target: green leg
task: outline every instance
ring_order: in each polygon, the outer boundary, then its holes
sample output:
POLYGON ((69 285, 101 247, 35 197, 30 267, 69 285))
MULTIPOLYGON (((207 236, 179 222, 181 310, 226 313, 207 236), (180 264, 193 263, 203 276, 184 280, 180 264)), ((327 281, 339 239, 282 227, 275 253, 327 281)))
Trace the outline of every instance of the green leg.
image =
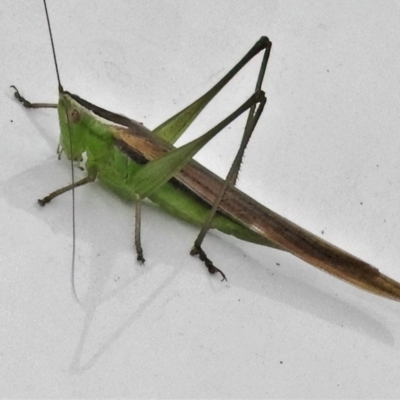
POLYGON ((179 138, 207 105, 240 70, 255 56, 264 50, 264 55, 256 87, 256 91, 261 90, 262 81, 264 77, 264 73, 271 49, 272 44, 267 37, 262 36, 241 60, 218 82, 207 92, 202 96, 184 109, 153 130, 153 133, 164 140, 172 144, 176 142, 179 138))
MULTIPOLYGON (((187 164, 197 152, 231 122, 245 112, 252 109, 254 105, 259 104, 254 117, 250 118, 250 122, 245 130, 245 136, 239 152, 240 156, 240 160, 235 162, 234 166, 239 165, 247 141, 247 137, 250 136, 261 113, 266 100, 264 92, 260 90, 255 93, 235 111, 206 133, 200 137, 179 148, 174 149, 165 155, 149 162, 144 166, 134 175, 131 183, 131 187, 135 192, 138 199, 145 199, 157 190, 169 180, 187 164)), ((210 273, 214 273, 219 272, 225 280, 226 279, 224 274, 217 268, 212 263, 207 257, 204 251, 198 245, 192 253, 200 256, 200 259, 204 262, 210 273)), ((137 213, 135 242, 138 253, 139 262, 143 257, 142 250, 140 244, 140 213, 137 213)), ((237 172, 233 167, 232 169, 235 176, 237 176, 237 172)), ((215 208, 219 206, 220 198, 216 203, 215 208)), ((229 177, 225 184, 228 185, 231 180, 229 177)), ((215 212, 215 210, 210 216, 210 222, 215 212)), ((205 234, 208 228, 204 232, 204 236, 205 234)))
MULTIPOLYGON (((226 276, 221 270, 214 266, 212 262, 207 256, 201 246, 204 239, 210 227, 215 214, 226 191, 230 188, 235 186, 245 150, 258 121, 264 109, 266 102, 266 97, 257 104, 253 104, 250 108, 241 144, 229 172, 211 209, 207 218, 204 222, 197 238, 190 252, 192 256, 198 255, 201 261, 203 261, 211 274, 220 273, 222 277, 222 281, 226 280, 226 276)), ((270 48, 265 52, 259 73, 255 89, 255 92, 260 91, 265 73, 270 52, 270 48)))

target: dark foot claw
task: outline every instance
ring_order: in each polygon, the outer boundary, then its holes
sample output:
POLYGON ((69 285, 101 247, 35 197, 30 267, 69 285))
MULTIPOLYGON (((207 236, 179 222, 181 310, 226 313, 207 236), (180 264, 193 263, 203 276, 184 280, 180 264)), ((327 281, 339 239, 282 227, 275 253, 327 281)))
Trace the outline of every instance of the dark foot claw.
POLYGON ((47 197, 46 197, 42 199, 38 199, 38 203, 43 207, 52 200, 47 197))
POLYGON ((21 96, 17 88, 13 85, 9 86, 15 90, 14 96, 24 107, 28 108, 32 108, 32 103, 31 103, 25 99, 25 98, 21 96))
POLYGON ((211 264, 209 265, 206 261, 205 263, 206 267, 207 267, 210 274, 220 273, 220 274, 222 277, 221 282, 226 281, 227 281, 227 279, 224 273, 219 269, 212 264, 212 262, 210 262, 211 264))
POLYGON ((144 256, 143 258, 143 254, 138 254, 137 257, 137 261, 142 265, 144 265, 145 261, 144 256))
POLYGON ((207 257, 205 252, 203 251, 201 247, 197 247, 195 246, 190 250, 190 255, 194 256, 198 255, 201 261, 203 261, 210 274, 220 273, 222 277, 222 278, 221 282, 226 281, 227 281, 227 279, 224 273, 212 263, 212 261, 207 257))

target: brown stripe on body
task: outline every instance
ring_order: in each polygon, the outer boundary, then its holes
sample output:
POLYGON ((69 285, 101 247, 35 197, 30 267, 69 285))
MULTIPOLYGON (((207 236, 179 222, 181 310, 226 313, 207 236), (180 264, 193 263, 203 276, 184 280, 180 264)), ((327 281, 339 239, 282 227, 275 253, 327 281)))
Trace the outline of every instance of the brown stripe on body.
MULTIPOLYGON (((343 250, 327 242, 260 204, 236 188, 230 188, 226 192, 219 206, 220 213, 248 227, 276 244, 278 248, 289 252, 310 264, 356 286, 373 293, 399 301, 400 297, 400 283, 399 283, 383 274, 376 268, 343 250)), ((208 202, 212 202, 219 190, 222 180, 197 163, 191 162, 176 176, 179 181, 186 185, 208 202)))
MULTIPOLYGON (((330 265, 344 274, 358 278, 365 273, 365 267, 370 274, 375 276, 379 275, 379 271, 344 251, 316 236, 260 204, 236 188, 228 188, 220 204, 220 210, 249 227, 263 235, 268 239, 276 243, 281 247, 308 262, 321 268, 330 265)), ((208 201, 213 202, 222 182, 218 177, 219 181, 206 170, 198 164, 191 163, 176 177, 182 182, 208 201)))
MULTIPOLYGON (((368 291, 400 301, 400 284, 382 274, 374 267, 316 236, 260 204, 236 188, 228 188, 222 200, 218 212, 250 229, 276 244, 278 248, 289 252, 309 263, 368 291)), ((76 101, 99 116, 122 126, 112 126, 112 131, 114 135, 114 145, 138 163, 142 164, 160 157, 173 149, 172 145, 158 138, 149 130, 142 125, 121 115, 110 112, 94 105, 74 95, 68 93, 76 101)), ((180 186, 209 205, 213 204, 222 184, 223 180, 196 162, 191 160, 170 182, 178 181, 180 186)))
MULTIPOLYGON (((222 213, 247 226, 276 243, 281 247, 306 261, 323 268, 330 265, 344 274, 358 278, 365 273, 365 267, 370 274, 375 276, 379 275, 379 271, 344 251, 330 244, 263 206, 236 188, 232 188, 227 190, 220 206, 222 213)), ((176 180, 192 191, 200 198, 209 204, 213 204, 223 181, 217 176, 196 162, 191 161, 175 176, 176 180)), ((144 136, 140 133, 133 133, 131 129, 117 129, 118 143, 123 152, 135 152, 134 159, 142 158, 148 160, 153 160, 169 152, 174 147, 162 141, 156 140, 150 136, 144 136)))

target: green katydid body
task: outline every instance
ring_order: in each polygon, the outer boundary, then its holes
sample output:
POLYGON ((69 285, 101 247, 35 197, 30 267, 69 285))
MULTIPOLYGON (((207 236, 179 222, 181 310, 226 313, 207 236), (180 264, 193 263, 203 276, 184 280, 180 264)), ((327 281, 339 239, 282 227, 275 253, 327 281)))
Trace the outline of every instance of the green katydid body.
MULTIPOLYGON (((96 177, 105 185, 122 197, 134 201, 141 197, 137 195, 141 190, 137 180, 142 170, 154 160, 161 159, 175 149, 173 145, 159 137, 172 137, 156 131, 152 132, 137 122, 102 109, 70 93, 61 91, 58 106, 61 131, 60 143, 68 159, 80 160, 83 153, 87 155, 86 169, 91 176, 96 177)), ((316 236, 270 210, 234 187, 228 187, 210 227, 247 241, 287 251, 314 266, 369 292, 395 300, 400 300, 400 284, 381 273, 374 267, 316 236)), ((150 200, 172 215, 194 224, 201 225, 206 217, 224 181, 192 159, 179 169, 172 179, 161 185, 148 196, 150 200)))
MULTIPOLYGON (((243 240, 289 252, 320 269, 365 290, 384 297, 400 301, 400 283, 380 273, 378 269, 321 239, 255 201, 235 187, 236 178, 244 150, 266 103, 266 98, 261 88, 272 44, 267 37, 261 37, 243 58, 212 88, 196 101, 152 131, 130 119, 103 109, 63 90, 60 81, 46 3, 44 2, 59 86, 58 111, 61 131, 60 148, 70 160, 80 161, 85 152, 87 159, 85 167, 89 177, 54 192, 38 202, 43 206, 61 193, 97 179, 123 198, 137 202, 137 215, 135 241, 139 261, 144 262, 140 241, 140 200, 148 198, 169 213, 179 218, 203 227, 190 254, 198 254, 210 273, 220 272, 224 279, 224 274, 213 265, 201 248, 201 242, 208 228, 214 228, 243 240), (177 149, 173 145, 212 98, 259 52, 264 52, 254 94, 234 112, 201 137, 177 149), (241 145, 227 178, 223 181, 191 158, 222 129, 245 111, 249 112, 241 145)), ((33 104, 25 100, 14 86, 15 96, 24 106, 29 108, 54 107, 46 103, 33 104)))

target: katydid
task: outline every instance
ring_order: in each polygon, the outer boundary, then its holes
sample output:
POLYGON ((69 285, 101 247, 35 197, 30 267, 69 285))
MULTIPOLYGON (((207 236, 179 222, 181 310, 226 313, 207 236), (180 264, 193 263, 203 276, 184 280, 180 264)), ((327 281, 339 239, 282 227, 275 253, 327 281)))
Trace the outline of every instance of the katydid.
POLYGON ((63 89, 60 80, 46 4, 44 0, 47 20, 59 86, 59 104, 39 103, 29 103, 15 88, 15 97, 27 108, 53 107, 58 109, 61 134, 58 155, 64 154, 72 162, 80 162, 85 154, 87 177, 53 192, 38 202, 43 206, 61 194, 97 180, 123 198, 135 203, 136 220, 135 229, 135 241, 138 262, 143 263, 144 257, 140 239, 141 213, 141 202, 147 199, 159 205, 162 209, 176 217, 202 227, 189 254, 199 256, 211 274, 219 273, 226 280, 224 273, 211 262, 202 247, 202 242, 209 229, 215 229, 240 239, 291 253, 315 267, 371 293, 395 300, 400 300, 400 283, 383 274, 376 268, 309 232, 257 202, 235 187, 244 151, 266 104, 266 99, 262 85, 272 45, 267 37, 262 37, 248 52, 220 81, 201 97, 152 131, 141 124, 124 116, 101 108, 63 89), (235 111, 202 136, 177 149, 174 144, 206 106, 237 73, 255 56, 261 52, 263 56, 254 94, 235 111), (223 180, 191 158, 227 125, 246 111, 248 115, 241 144, 227 177, 223 180))

